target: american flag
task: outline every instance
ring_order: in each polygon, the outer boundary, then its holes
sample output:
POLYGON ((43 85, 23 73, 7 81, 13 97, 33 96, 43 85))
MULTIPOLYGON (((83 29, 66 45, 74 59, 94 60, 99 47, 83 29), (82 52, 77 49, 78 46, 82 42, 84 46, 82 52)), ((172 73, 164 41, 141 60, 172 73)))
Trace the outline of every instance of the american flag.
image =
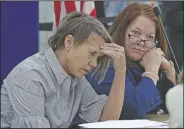
POLYGON ((73 11, 77 11, 86 13, 91 15, 92 16, 96 17, 96 15, 95 2, 93 1, 70 1, 58 0, 56 1, 39 1, 39 23, 45 24, 49 23, 51 26, 49 26, 49 31, 48 29, 39 31, 39 51, 43 51, 47 49, 49 47, 47 43, 49 37, 53 35, 58 27, 59 24, 61 24, 60 22, 63 17, 68 13, 73 11), (51 31, 50 28, 51 27, 51 31))
POLYGON ((55 20, 53 26, 54 31, 61 23, 60 22, 63 17, 67 14, 71 12, 76 11, 83 12, 91 15, 92 16, 96 17, 96 12, 95 5, 94 1, 54 1, 54 8, 55 20))

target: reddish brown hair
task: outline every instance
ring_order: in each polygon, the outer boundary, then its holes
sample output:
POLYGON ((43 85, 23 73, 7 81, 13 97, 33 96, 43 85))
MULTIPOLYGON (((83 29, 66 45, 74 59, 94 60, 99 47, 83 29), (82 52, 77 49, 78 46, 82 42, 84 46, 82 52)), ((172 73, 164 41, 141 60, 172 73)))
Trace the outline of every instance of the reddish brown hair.
POLYGON ((166 56, 167 54, 167 43, 162 32, 162 30, 159 23, 158 19, 155 15, 153 11, 153 8, 147 4, 139 3, 132 3, 125 7, 124 9, 115 19, 113 23, 109 29, 109 31, 112 37, 114 42, 119 45, 124 46, 124 40, 126 31, 128 27, 135 19, 137 17, 143 15, 141 16, 145 16, 154 21, 156 26, 156 40, 160 43, 160 47, 165 54, 166 56))

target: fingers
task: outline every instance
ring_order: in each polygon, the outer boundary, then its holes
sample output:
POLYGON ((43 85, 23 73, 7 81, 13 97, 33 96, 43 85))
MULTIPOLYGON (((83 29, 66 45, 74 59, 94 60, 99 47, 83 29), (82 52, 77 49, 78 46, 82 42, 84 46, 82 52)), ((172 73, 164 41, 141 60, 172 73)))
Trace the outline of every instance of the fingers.
POLYGON ((156 52, 163 56, 165 56, 164 52, 160 49, 162 48, 153 48, 155 49, 150 50, 156 52))
POLYGON ((100 46, 100 52, 107 55, 112 57, 113 58, 117 58, 118 59, 125 54, 124 52, 124 48, 116 44, 116 45, 113 43, 109 44, 111 45, 104 45, 100 46))
POLYGON ((120 52, 124 53, 124 48, 122 47, 117 47, 105 46, 101 46, 100 49, 110 50, 118 52, 120 52))
POLYGON ((105 43, 99 47, 102 49, 104 49, 118 51, 124 53, 124 47, 118 45, 114 43, 105 43))
POLYGON ((165 56, 164 52, 159 48, 158 47, 157 51, 160 55, 165 56))
POLYGON ((123 48, 123 47, 114 43, 105 43, 101 46, 105 46, 115 48, 123 48))
POLYGON ((113 58, 115 58, 119 59, 122 55, 122 53, 121 52, 117 52, 112 50, 103 49, 101 50, 100 51, 100 52, 113 58))

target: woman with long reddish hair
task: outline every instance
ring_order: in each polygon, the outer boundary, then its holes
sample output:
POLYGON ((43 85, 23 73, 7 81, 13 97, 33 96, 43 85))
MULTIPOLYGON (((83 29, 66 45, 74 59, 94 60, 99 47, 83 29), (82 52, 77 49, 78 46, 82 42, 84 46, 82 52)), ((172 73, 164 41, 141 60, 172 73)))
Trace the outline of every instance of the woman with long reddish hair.
MULTIPOLYGON (((131 3, 116 17, 113 23, 110 28, 110 33, 115 43, 125 48, 125 52, 127 63, 126 75, 125 84, 125 89, 124 102, 122 111, 120 119, 134 119, 145 118, 147 114, 153 112, 157 113, 160 109, 166 112, 165 102, 165 95, 168 90, 176 84, 176 80, 175 69, 172 62, 167 60, 167 45, 158 20, 153 11, 152 7, 146 4, 138 3, 131 3)), ((109 68, 103 81, 103 82, 98 85, 96 79, 89 74, 86 77, 93 87, 98 94, 109 94, 114 77, 114 69, 112 64, 110 64, 109 68)))

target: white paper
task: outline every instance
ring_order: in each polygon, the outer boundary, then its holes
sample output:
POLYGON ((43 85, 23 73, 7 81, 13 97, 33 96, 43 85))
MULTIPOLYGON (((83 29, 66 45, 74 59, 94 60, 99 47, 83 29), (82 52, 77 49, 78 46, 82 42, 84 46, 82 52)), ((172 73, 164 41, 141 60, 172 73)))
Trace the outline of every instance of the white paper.
POLYGON ((90 128, 168 128, 168 124, 163 122, 159 122, 147 120, 110 120, 108 121, 100 122, 90 123, 82 124, 78 125, 81 127, 90 128))

